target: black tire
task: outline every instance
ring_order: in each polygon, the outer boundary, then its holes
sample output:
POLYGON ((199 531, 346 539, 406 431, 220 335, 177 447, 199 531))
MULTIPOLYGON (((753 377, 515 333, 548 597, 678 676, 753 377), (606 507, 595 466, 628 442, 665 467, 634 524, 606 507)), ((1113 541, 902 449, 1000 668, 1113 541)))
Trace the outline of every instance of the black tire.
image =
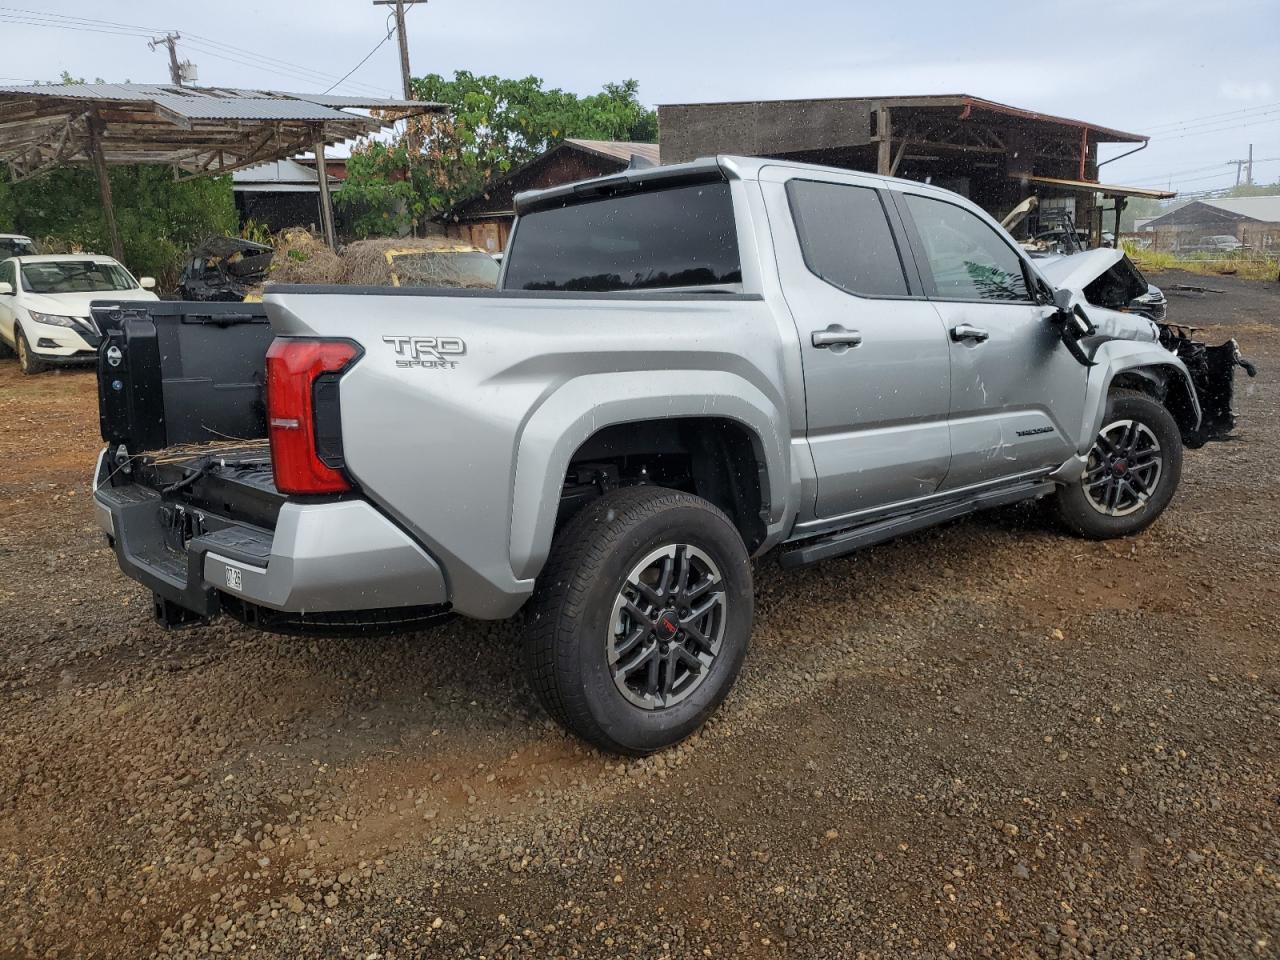
MULTIPOLYGON (((728 695, 747 652, 753 617, 751 563, 741 536, 725 514, 706 500, 680 491, 654 487, 632 487, 607 494, 581 509, 557 536, 538 584, 525 629, 524 646, 529 682, 548 713, 566 729, 608 752, 641 757, 678 743, 697 730, 728 695), (657 552, 672 550, 671 567, 684 562, 671 581, 693 583, 693 568, 704 571, 702 586, 718 581, 724 589, 706 589, 699 599, 666 615, 660 610, 644 621, 616 608, 634 588, 636 567, 657 552), (629 688, 625 677, 614 678, 632 658, 643 658, 647 682, 650 659, 663 660, 654 670, 668 683, 676 675, 689 684, 687 692, 672 691, 672 702, 664 704, 641 683, 638 689, 629 688), (716 608, 718 648, 701 670, 688 670, 687 658, 673 650, 677 645, 701 655, 709 621, 704 620, 690 633, 675 630, 709 601, 723 598, 723 608, 716 608), (630 656, 619 656, 616 670, 609 658, 626 645, 633 630, 638 639, 630 656), (659 633, 673 633, 663 641, 659 633)), ((653 570, 668 561, 665 557, 655 561, 653 570)), ((660 591, 667 581, 665 572, 657 586, 660 591)), ((641 597, 638 604, 648 607, 651 601, 641 597)))
POLYGON ((31 375, 42 373, 49 369, 49 365, 37 357, 32 351, 24 331, 15 324, 15 340, 20 369, 24 374, 31 375))
POLYGON ((1152 524, 1169 505, 1179 484, 1183 457, 1183 446, 1178 425, 1166 407, 1146 393, 1118 388, 1109 395, 1100 435, 1091 451, 1083 479, 1060 489, 1055 496, 1057 514, 1068 529, 1082 537, 1095 540, 1111 539, 1137 534, 1152 524), (1118 446, 1111 441, 1128 438, 1130 429, 1134 438, 1129 447, 1118 446), (1108 508, 1114 494, 1116 506, 1108 508), (1113 516, 1108 510, 1124 510, 1113 516), (1134 452, 1132 457, 1125 455, 1126 450, 1134 452))

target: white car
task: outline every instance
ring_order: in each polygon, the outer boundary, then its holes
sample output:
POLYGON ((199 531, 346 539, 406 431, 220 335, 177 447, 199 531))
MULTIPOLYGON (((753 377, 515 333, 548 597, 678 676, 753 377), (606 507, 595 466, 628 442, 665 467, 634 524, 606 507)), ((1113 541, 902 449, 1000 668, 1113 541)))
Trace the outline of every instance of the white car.
POLYGON ((0 261, 11 257, 31 255, 39 253, 33 240, 25 235, 5 233, 0 233, 0 261))
POLYGON ((16 351, 23 373, 34 374, 53 366, 93 362, 102 336, 91 316, 90 303, 115 298, 132 301, 157 300, 152 277, 137 279, 111 257, 92 255, 15 256, 0 262, 0 346, 16 351))

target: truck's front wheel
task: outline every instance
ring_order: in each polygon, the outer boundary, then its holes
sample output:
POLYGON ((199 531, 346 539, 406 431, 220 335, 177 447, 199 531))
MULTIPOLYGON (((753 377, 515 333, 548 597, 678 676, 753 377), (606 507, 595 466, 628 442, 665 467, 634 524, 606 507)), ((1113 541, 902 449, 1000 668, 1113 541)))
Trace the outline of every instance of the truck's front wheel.
POLYGON ((1091 540, 1108 539, 1136 534, 1154 522, 1170 503, 1179 484, 1182 462, 1182 441, 1176 421, 1165 407, 1150 396, 1136 391, 1119 389, 1110 393, 1102 428, 1088 456, 1085 472, 1078 482, 1060 489, 1056 496, 1059 517, 1072 531, 1091 540))
POLYGON ((558 535, 538 586, 526 629, 525 648, 530 682, 548 712, 567 729, 607 751, 642 756, 675 744, 699 728, 724 699, 737 676, 747 650, 754 612, 749 558, 740 535, 728 518, 712 504, 691 494, 657 487, 635 487, 612 492, 581 509, 558 535))

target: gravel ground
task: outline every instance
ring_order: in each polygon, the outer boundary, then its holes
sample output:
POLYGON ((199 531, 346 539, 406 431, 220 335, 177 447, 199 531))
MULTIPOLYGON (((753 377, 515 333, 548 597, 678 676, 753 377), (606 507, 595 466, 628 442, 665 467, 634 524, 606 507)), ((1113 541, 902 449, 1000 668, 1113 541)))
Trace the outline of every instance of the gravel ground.
POLYGON ((517 625, 463 623, 396 639, 306 641, 254 633, 231 623, 167 634, 149 621, 149 598, 119 573, 90 516, 85 483, 98 444, 94 382, 86 372, 22 378, 9 361, 0 370, 0 942, 0 956, 541 957, 1272 957, 1280 940, 1280 332, 1276 286, 1223 280, 1225 295, 1171 300, 1177 319, 1223 318, 1263 370, 1242 388, 1240 440, 1188 453, 1182 489, 1165 519, 1135 539, 1096 545, 1059 535, 1033 507, 989 514, 801 572, 758 563, 758 615, 752 651, 736 692, 702 734, 662 756, 626 763, 584 748, 549 723, 519 679, 517 625))

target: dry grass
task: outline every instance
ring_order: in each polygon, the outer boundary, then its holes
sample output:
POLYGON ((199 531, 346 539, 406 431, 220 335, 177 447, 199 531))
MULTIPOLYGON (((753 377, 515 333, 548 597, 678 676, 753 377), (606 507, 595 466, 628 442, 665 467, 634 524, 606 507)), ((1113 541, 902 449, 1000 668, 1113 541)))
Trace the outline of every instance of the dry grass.
POLYGON ((268 454, 270 448, 268 439, 264 438, 248 440, 232 438, 201 443, 177 444, 154 452, 147 457, 155 464, 165 464, 182 463, 196 458, 207 457, 218 458, 239 457, 249 454, 268 454))
POLYGON ((303 228, 289 228, 280 232, 275 239, 275 251, 268 277, 269 282, 296 284, 328 284, 337 282, 341 269, 341 260, 325 243, 323 239, 303 228))
POLYGON ((459 268, 459 261, 451 256, 413 257, 415 253, 451 252, 470 249, 456 240, 441 238, 382 238, 353 242, 345 247, 341 259, 340 283, 373 286, 390 286, 397 282, 402 285, 432 287, 470 287, 479 285, 459 268), (389 254, 394 254, 397 259, 394 270, 389 254))

